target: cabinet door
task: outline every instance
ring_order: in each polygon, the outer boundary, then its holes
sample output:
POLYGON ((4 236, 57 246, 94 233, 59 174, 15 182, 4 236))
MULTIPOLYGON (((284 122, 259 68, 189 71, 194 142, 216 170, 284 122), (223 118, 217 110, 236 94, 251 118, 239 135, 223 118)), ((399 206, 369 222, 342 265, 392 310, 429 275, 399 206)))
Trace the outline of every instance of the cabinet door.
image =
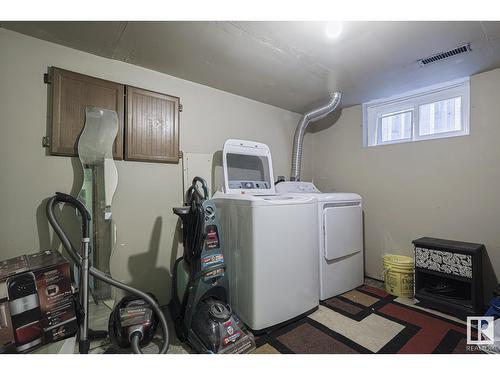
POLYGON ((126 86, 127 104, 127 114, 125 132, 125 160, 172 163, 179 163, 179 98, 133 87, 126 86))
POLYGON ((113 154, 115 159, 123 159, 124 94, 124 85, 57 68, 51 68, 52 118, 50 132, 50 151, 51 155, 77 156, 78 140, 85 123, 85 106, 95 106, 116 111, 118 116, 119 128, 113 147, 113 154))

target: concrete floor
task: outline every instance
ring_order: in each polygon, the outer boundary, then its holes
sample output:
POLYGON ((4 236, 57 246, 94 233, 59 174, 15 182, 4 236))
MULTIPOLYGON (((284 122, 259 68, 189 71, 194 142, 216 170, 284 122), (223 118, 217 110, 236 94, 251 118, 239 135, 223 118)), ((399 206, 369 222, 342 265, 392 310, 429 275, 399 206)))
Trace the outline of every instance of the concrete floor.
MULTIPOLYGON (((89 328, 95 330, 108 330, 108 323, 111 310, 109 301, 100 301, 97 305, 93 302, 90 302, 89 307, 90 312, 89 317, 89 328)), ((41 347, 32 352, 35 354, 65 354, 78 353, 78 345, 75 336, 67 339, 41 347)), ((191 349, 187 345, 180 342, 177 338, 174 330, 174 326, 167 309, 164 309, 164 313, 167 319, 169 330, 169 339, 170 343, 169 347, 168 354, 187 354, 192 353, 191 349)), ((99 354, 104 353, 112 347, 108 338, 101 340, 97 340, 91 341, 90 350, 90 354, 99 354)), ((161 338, 161 330, 157 330, 159 331, 156 337, 147 347, 143 348, 144 353, 157 354, 159 351, 162 343, 161 338)), ((131 350, 121 350, 118 352, 124 354, 131 353, 131 350)))
MULTIPOLYGON (((90 305, 90 315, 89 319, 91 328, 95 330, 108 330, 108 323, 111 310, 106 304, 101 302, 97 305, 93 304, 90 305)), ((170 343, 169 347, 168 354, 189 354, 191 351, 189 347, 178 340, 175 333, 173 321, 171 319, 168 309, 162 309, 167 319, 169 330, 169 339, 170 343)), ((99 340, 91 342, 90 354, 97 354, 104 353, 111 346, 109 338, 103 340, 99 340)), ((161 337, 161 329, 159 329, 156 337, 147 347, 143 348, 144 353, 154 354, 158 353, 162 344, 161 337)), ((118 352, 124 354, 131 353, 131 350, 121 350, 118 352)))

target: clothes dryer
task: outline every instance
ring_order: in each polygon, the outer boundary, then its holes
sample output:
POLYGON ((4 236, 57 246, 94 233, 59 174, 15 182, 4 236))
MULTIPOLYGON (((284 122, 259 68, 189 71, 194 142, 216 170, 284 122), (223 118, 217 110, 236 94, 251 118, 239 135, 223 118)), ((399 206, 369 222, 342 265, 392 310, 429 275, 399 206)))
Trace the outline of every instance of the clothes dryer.
POLYGON ((364 278, 363 231, 362 206, 362 198, 358 194, 350 193, 321 193, 311 182, 295 181, 281 182, 276 185, 276 190, 278 194, 313 197, 317 200, 318 212, 316 231, 318 238, 319 269, 320 283, 320 300, 325 300, 355 288, 363 284, 364 278))

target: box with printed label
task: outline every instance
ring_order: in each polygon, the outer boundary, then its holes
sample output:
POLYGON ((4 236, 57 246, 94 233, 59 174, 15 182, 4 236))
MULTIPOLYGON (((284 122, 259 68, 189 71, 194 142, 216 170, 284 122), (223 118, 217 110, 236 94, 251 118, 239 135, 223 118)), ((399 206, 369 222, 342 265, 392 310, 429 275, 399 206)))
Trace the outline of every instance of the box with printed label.
POLYGON ((71 285, 70 266, 64 257, 56 250, 49 250, 13 258, 0 262, 0 353, 18 353, 30 351, 37 347, 69 337, 76 333, 77 327, 74 302, 71 285))

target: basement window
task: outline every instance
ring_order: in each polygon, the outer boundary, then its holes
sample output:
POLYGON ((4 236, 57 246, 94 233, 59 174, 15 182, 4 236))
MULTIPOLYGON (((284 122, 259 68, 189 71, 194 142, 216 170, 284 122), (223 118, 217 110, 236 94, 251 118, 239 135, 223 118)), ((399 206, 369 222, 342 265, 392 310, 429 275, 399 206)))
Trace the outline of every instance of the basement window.
POLYGON ((364 147, 425 140, 440 138, 460 136, 469 134, 469 79, 466 78, 406 93, 386 99, 376 100, 363 104, 363 125, 364 147))

